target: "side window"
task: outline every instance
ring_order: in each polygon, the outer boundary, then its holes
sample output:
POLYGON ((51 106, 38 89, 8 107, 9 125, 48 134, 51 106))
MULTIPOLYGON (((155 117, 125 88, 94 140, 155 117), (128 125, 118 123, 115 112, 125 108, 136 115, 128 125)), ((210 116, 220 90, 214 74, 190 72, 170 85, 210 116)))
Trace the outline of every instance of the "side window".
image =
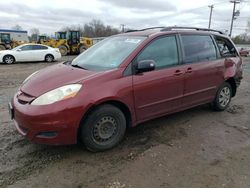
POLYGON ((211 37, 210 36, 202 35, 182 35, 181 37, 183 46, 184 54, 184 62, 187 63, 192 63, 210 60, 214 60, 217 58, 216 49, 213 41, 211 37))
POLYGON ((233 44, 227 39, 222 37, 216 36, 214 36, 216 42, 221 56, 224 57, 233 57, 237 56, 237 53, 235 48, 233 44))
POLYGON ((20 48, 22 51, 32 50, 32 45, 27 45, 20 48))
POLYGON ((178 52, 177 48, 176 37, 174 36, 167 36, 169 37, 165 37, 157 39, 150 43, 137 57, 137 62, 143 60, 154 60, 156 64, 155 66, 157 70, 162 68, 171 66, 179 64, 178 63, 178 52))
POLYGON ((42 50, 49 49, 45 46, 37 45, 33 45, 32 48, 34 50, 42 50))

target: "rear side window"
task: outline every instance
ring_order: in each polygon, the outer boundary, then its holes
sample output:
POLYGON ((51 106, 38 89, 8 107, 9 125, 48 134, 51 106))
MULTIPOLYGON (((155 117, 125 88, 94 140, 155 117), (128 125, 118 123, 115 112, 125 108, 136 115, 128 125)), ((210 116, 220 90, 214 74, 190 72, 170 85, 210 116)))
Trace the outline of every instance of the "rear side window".
POLYGON ((33 45, 32 48, 34 50, 44 50, 49 49, 45 46, 37 45, 33 45))
POLYGON ((168 67, 179 64, 178 63, 178 52, 177 48, 176 37, 174 36, 169 36, 165 37, 159 38, 150 43, 137 57, 137 62, 138 62, 142 60, 154 60, 156 69, 161 69, 165 67, 168 67))
POLYGON ((213 41, 211 37, 210 36, 202 35, 182 35, 181 37, 183 46, 184 54, 184 62, 187 63, 192 63, 199 62, 203 61, 214 60, 217 58, 216 49, 213 41))
POLYGON ((237 56, 237 54, 236 50, 234 46, 228 39, 218 36, 214 36, 216 42, 221 56, 224 57, 233 57, 237 56))

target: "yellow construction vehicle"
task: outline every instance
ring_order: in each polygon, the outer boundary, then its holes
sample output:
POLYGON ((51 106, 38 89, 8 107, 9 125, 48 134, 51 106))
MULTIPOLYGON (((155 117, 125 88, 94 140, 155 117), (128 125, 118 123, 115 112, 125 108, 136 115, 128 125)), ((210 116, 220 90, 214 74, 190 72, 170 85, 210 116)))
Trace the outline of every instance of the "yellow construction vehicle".
POLYGON ((11 43, 10 34, 4 33, 0 33, 0 50, 12 49, 11 48, 11 43))
POLYGON ((24 42, 19 41, 11 40, 10 35, 9 33, 0 33, 0 50, 5 50, 14 48, 24 43, 24 42))
POLYGON ((79 31, 71 30, 69 31, 60 31, 55 33, 55 35, 56 39, 50 39, 46 36, 44 35, 40 35, 39 38, 38 43, 44 44, 55 48, 59 48, 60 51, 63 56, 69 54, 77 54, 81 53, 94 44, 91 38, 81 37, 79 31))
POLYGON ((47 44, 47 43, 49 40, 49 38, 45 35, 40 35, 39 34, 37 43, 42 44, 48 45, 47 44))

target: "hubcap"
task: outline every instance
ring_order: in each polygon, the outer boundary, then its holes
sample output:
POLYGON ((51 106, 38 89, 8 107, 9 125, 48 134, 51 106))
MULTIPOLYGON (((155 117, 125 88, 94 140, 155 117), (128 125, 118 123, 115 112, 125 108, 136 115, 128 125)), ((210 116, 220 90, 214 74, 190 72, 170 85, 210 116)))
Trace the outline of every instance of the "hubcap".
POLYGON ((45 59, 49 62, 53 61, 52 60, 52 57, 51 56, 47 56, 47 59, 45 59))
POLYGON ((5 60, 6 63, 9 64, 13 63, 13 58, 11 57, 6 57, 5 60))
POLYGON ((117 123, 115 119, 113 117, 109 116, 104 116, 106 117, 103 117, 94 125, 93 132, 94 139, 98 142, 104 143, 110 140, 116 135, 117 131, 117 123))
POLYGON ((231 95, 230 97, 230 89, 228 87, 224 87, 220 92, 219 98, 219 102, 222 107, 224 107, 229 103, 231 95))

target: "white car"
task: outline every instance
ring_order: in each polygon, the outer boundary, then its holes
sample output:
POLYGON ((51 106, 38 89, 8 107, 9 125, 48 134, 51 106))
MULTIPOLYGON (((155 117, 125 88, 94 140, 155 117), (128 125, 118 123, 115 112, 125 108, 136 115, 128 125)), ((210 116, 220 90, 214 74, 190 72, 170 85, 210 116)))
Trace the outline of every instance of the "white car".
POLYGON ((6 50, 0 51, 0 62, 6 63, 7 64, 11 64, 17 62, 26 62, 41 61, 52 62, 61 58, 61 54, 58 48, 53 48, 45 45, 37 44, 24 44, 10 50, 6 50))

